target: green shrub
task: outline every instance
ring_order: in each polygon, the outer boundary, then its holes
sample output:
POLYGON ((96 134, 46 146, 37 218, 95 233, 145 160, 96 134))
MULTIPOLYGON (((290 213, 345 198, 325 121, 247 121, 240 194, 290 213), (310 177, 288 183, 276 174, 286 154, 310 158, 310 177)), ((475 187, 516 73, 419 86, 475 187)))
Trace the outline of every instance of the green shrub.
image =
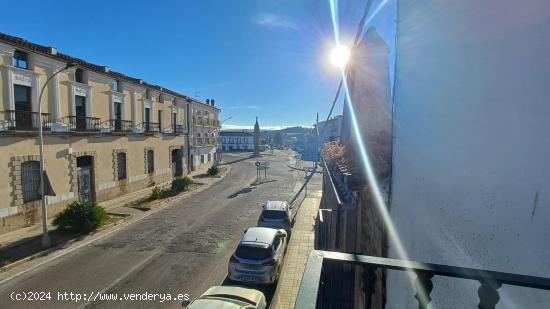
POLYGON ((208 169, 207 173, 209 176, 213 176, 218 175, 219 171, 219 170, 218 166, 213 166, 208 169))
POLYGON ((177 176, 172 182, 172 189, 178 191, 186 191, 189 186, 189 185, 193 183, 191 179, 192 178, 190 178, 186 176, 177 176))
POLYGON ((108 219, 108 215, 104 208, 99 206, 95 202, 89 201, 75 201, 68 206, 67 208, 57 215, 53 222, 55 226, 62 230, 78 233, 89 233, 96 230, 100 226, 108 219))
POLYGON ((154 187, 150 195, 149 199, 152 200, 156 200, 162 198, 163 192, 163 191, 160 187, 156 186, 157 187, 154 187))

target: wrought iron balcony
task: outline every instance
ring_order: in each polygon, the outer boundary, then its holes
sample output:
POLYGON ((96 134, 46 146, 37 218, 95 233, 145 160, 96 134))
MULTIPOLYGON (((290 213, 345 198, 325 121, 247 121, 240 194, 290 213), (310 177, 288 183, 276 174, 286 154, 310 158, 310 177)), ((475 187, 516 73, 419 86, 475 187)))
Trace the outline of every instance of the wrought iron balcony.
MULTIPOLYGON (((39 126, 39 113, 37 112, 22 111, 16 110, 6 110, 4 111, 0 111, 0 113, 4 115, 4 119, 1 124, 2 130, 29 131, 34 131, 38 130, 39 126)), ((52 122, 51 117, 49 113, 42 113, 40 117, 42 118, 42 129, 47 131, 51 131, 52 122)))
POLYGON ((111 132, 120 133, 128 133, 132 132, 132 121, 115 119, 111 119, 106 121, 105 122, 104 120, 103 125, 109 128, 111 132))
POLYGON ((75 116, 68 116, 63 118, 65 122, 68 126, 69 131, 74 132, 99 132, 101 128, 100 123, 100 118, 93 117, 75 116))
POLYGON ((181 134, 185 133, 186 129, 184 125, 175 125, 173 129, 175 134, 181 134))
POLYGON ((144 122, 137 125, 137 128, 141 129, 142 132, 146 134, 153 134, 160 133, 159 123, 149 122, 144 122))
POLYGON ((365 283, 362 288, 365 298, 366 308, 371 308, 374 293, 378 292, 376 288, 376 283, 379 279, 376 274, 378 269, 412 272, 416 275, 415 286, 417 291, 415 296, 420 308, 427 308, 431 300, 430 294, 433 288, 432 277, 437 276, 449 277, 477 281, 480 285, 478 289, 479 308, 494 308, 500 298, 498 290, 502 285, 508 285, 535 289, 550 290, 550 278, 546 278, 485 270, 401 260, 335 252, 314 250, 310 252, 294 308, 306 309, 323 308, 343 308, 341 302, 348 298, 342 295, 338 295, 340 289, 334 288, 339 283, 338 276, 342 273, 333 267, 345 265, 362 267, 365 275, 365 283))

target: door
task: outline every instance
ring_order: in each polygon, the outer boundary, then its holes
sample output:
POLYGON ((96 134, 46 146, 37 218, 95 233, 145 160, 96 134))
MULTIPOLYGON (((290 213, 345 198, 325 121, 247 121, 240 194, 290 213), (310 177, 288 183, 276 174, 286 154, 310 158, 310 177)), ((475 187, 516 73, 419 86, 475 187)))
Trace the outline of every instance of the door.
POLYGON ((77 121, 71 125, 76 125, 76 129, 80 131, 82 131, 86 130, 86 98, 82 96, 75 96, 75 114, 76 118, 75 121, 77 121))
POLYGON ((114 104, 115 110, 115 122, 114 127, 115 125, 115 131, 121 131, 122 129, 122 104, 118 102, 115 102, 114 104))
POLYGON ((175 149, 171 151, 172 162, 172 166, 173 176, 175 177, 180 176, 183 174, 182 161, 181 149, 175 149))
POLYGON ((163 128, 163 113, 160 109, 158 112, 158 122, 159 132, 162 132, 163 128))
POLYGON ((145 131, 148 132, 150 131, 150 108, 145 108, 145 131))
POLYGON ((26 86, 18 85, 14 85, 15 111, 15 118, 9 120, 15 120, 15 129, 27 129, 36 128, 38 123, 34 124, 32 120, 32 110, 31 106, 30 97, 31 88, 26 86))
POLYGON ((173 133, 177 133, 177 113, 173 113, 172 123, 173 129, 173 133))
POLYGON ((89 156, 83 156, 77 158, 77 174, 78 194, 80 200, 94 200, 95 192, 94 193, 93 172, 93 157, 89 156))

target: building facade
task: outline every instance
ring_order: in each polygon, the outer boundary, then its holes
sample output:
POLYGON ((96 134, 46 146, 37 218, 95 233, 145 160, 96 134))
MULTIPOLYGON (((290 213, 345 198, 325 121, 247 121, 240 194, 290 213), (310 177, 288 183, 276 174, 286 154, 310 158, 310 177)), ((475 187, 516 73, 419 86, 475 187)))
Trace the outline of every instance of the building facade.
POLYGON ((221 140, 221 146, 223 151, 254 151, 254 138, 253 134, 245 131, 240 132, 220 132, 221 140))
POLYGON ((340 138, 342 126, 342 115, 337 115, 327 120, 314 124, 313 128, 316 132, 318 127, 319 136, 321 140, 321 144, 333 141, 338 141, 340 138))
POLYGON ((195 99, 189 99, 188 110, 190 122, 189 127, 189 168, 190 172, 204 170, 217 163, 219 155, 218 152, 220 123, 218 119, 220 109, 216 108, 214 100, 207 99, 205 103, 195 99))
MULTIPOLYGON (((55 192, 55 196, 47 196, 48 214, 53 216, 73 201, 84 198, 100 202, 117 196, 171 180, 173 176, 183 175, 188 172, 189 141, 187 135, 189 131, 188 114, 201 110, 208 110, 207 124, 217 124, 218 109, 173 91, 110 70, 61 53, 54 48, 37 45, 16 37, 0 34, 0 171, 4 176, 0 178, 0 234, 39 222, 41 214, 38 189, 40 180, 39 163, 38 129, 40 117, 44 134, 44 149, 45 169, 55 192), (39 102, 40 89, 45 85, 47 79, 60 70, 48 83, 39 102), (68 63, 73 63, 75 67, 65 70, 68 63), (37 112, 41 104, 41 115, 37 112)), ((206 135, 210 134, 210 129, 192 130, 206 135)))

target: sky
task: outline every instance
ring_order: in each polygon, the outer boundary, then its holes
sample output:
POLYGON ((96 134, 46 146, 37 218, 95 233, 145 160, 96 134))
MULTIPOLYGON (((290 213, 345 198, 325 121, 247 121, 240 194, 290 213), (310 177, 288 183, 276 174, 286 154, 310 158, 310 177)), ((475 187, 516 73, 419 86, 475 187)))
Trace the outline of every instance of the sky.
MULTIPOLYGON (((216 1, 212 0, 178 1, 126 1, 86 0, 36 1, 17 0, 4 3, 3 10, 7 12, 0 21, 0 31, 43 45, 55 47, 62 52, 98 65, 106 65, 112 70, 203 100, 211 97, 222 111, 219 120, 225 120, 224 129, 251 128, 257 116, 262 128, 277 128, 296 125, 311 126, 315 121, 317 112, 320 119, 326 118, 339 80, 338 70, 330 65, 329 54, 335 42, 328 0, 254 0, 216 1)), ((395 22, 395 0, 374 0, 371 12, 384 5, 364 28, 374 26, 389 45, 394 58, 395 22)), ((365 6, 365 0, 345 0, 338 3, 339 27, 342 37, 353 37, 365 6)), ((340 99, 334 114, 342 114, 342 104, 340 99)), ((393 73, 393 60, 391 60, 390 73, 393 73)))

